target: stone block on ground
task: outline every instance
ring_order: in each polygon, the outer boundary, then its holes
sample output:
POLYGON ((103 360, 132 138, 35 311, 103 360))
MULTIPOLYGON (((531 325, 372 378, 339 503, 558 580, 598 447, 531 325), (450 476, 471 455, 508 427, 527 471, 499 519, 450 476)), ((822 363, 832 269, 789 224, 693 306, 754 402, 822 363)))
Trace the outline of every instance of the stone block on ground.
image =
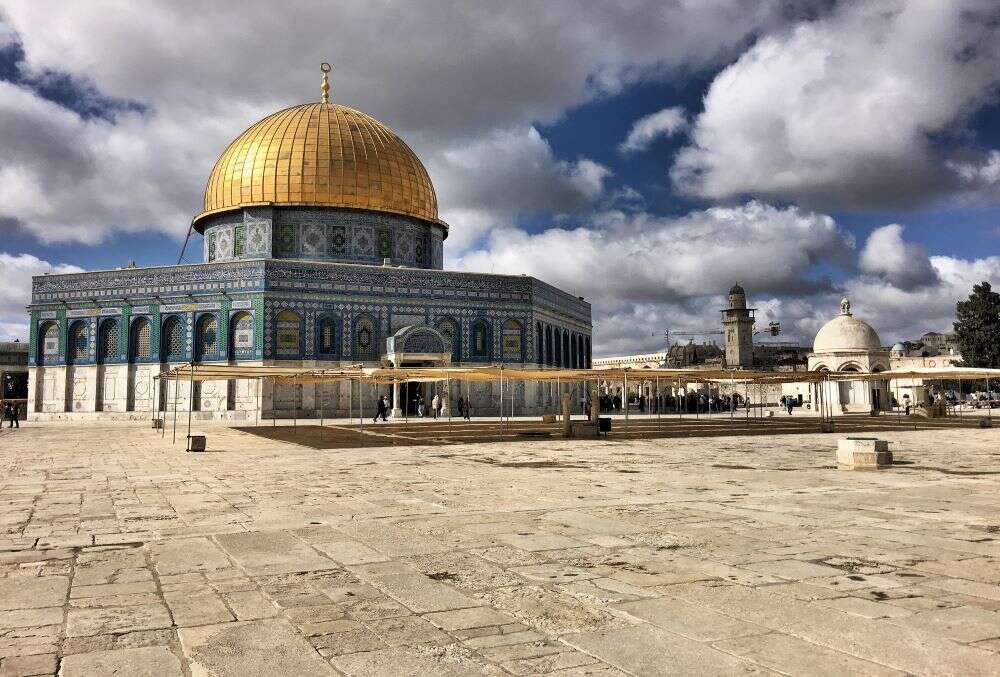
POLYGON ((839 467, 845 469, 872 470, 890 467, 893 461, 892 454, 889 450, 887 441, 875 438, 861 437, 849 437, 838 440, 837 461, 839 467))

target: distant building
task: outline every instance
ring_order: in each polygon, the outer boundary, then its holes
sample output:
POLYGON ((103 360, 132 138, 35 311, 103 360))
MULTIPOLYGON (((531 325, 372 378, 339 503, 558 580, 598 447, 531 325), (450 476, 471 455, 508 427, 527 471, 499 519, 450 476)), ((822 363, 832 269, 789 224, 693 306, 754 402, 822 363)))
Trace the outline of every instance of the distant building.
POLYGON ((17 341, 10 342, 0 342, 0 399, 3 403, 12 402, 18 407, 19 417, 23 419, 27 412, 28 382, 28 360, 29 348, 28 344, 17 341))
MULTIPOLYGON (((876 332, 870 325, 852 314, 850 301, 845 297, 841 302, 841 312, 821 328, 815 337, 813 351, 808 357, 809 371, 826 371, 842 373, 877 373, 890 369, 890 351, 883 348, 876 332)), ((890 403, 886 381, 835 381, 826 384, 827 401, 840 408, 844 412, 889 409, 890 403)))
POLYGON ((726 353, 714 343, 704 343, 698 344, 690 341, 686 344, 675 344, 669 348, 664 366, 668 368, 707 368, 720 369, 725 366, 726 353))
POLYGON ((722 322, 725 341, 725 364, 729 367, 749 368, 753 366, 754 360, 753 335, 754 315, 755 309, 747 307, 745 290, 737 283, 730 289, 728 297, 729 304, 727 308, 722 311, 722 322))

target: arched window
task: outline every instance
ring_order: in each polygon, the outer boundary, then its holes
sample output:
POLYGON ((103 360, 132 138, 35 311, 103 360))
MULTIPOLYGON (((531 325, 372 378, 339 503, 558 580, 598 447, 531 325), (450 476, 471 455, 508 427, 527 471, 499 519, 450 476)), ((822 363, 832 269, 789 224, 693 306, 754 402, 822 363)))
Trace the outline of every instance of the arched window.
POLYGON ((552 367, 554 363, 553 344, 553 334, 551 326, 545 326, 545 364, 552 367))
POLYGON ((540 322, 536 322, 536 337, 535 346, 536 362, 540 367, 544 362, 544 342, 543 340, 544 336, 542 326, 540 322))
POLYGON ((560 367, 562 366, 562 337, 559 329, 553 329, 553 336, 554 347, 553 358, 553 366, 560 367))
POLYGON ((454 364, 461 361, 461 335, 458 322, 450 318, 446 318, 439 321, 437 328, 446 339, 450 342, 451 360, 454 364))
POLYGON ((570 339, 569 332, 564 331, 562 334, 562 366, 568 367, 570 363, 570 339))
POLYGON ((276 356, 280 358, 291 358, 295 359, 301 357, 301 320, 299 315, 291 311, 282 311, 275 317, 275 346, 276 356))
POLYGON ((570 348, 569 353, 570 357, 569 364, 570 368, 576 369, 578 366, 578 356, 576 334, 570 334, 570 348))
POLYGON ((59 353, 59 325, 55 322, 45 322, 39 329, 39 341, 37 357, 37 362, 41 365, 57 361, 59 353))
POLYGON ((254 325, 253 316, 245 311, 233 315, 230 321, 230 359, 249 358, 254 357, 254 325))
POLYGON ((324 355, 335 355, 340 352, 337 348, 337 329, 338 321, 333 315, 324 315, 318 320, 317 329, 317 352, 324 355))
POLYGON ((522 325, 517 320, 509 319, 503 322, 502 347, 503 360, 522 362, 522 325))
POLYGON ((473 322, 471 329, 471 346, 470 353, 473 359, 484 360, 490 359, 492 352, 492 343, 491 328, 489 323, 483 320, 477 320, 473 322))
POLYGON ((584 345, 584 340, 582 335, 577 335, 577 368, 580 369, 586 368, 585 360, 584 345))
POLYGON ((217 321, 214 314, 206 314, 199 317, 196 327, 196 335, 195 346, 196 360, 201 361, 207 359, 211 360, 217 358, 219 350, 217 321))
POLYGON ((103 363, 116 360, 119 355, 119 325, 117 319, 105 319, 99 327, 98 362, 103 363))
POLYGON ((360 360, 367 361, 374 361, 379 358, 378 341, 376 326, 372 318, 367 315, 363 315, 355 320, 354 339, 354 357, 360 360))
POLYGON ((184 335, 184 327, 177 316, 170 316, 165 321, 162 328, 160 359, 164 362, 184 361, 186 355, 184 335))
POLYGON ((129 357, 130 361, 150 359, 151 353, 151 326, 149 320, 141 316, 132 323, 129 350, 129 357))
POLYGON ((69 344, 67 352, 68 362, 73 363, 87 358, 88 348, 87 323, 81 320, 75 322, 70 326, 69 333, 69 344))
POLYGON ((592 368, 591 338, 586 336, 585 341, 585 353, 586 355, 585 368, 590 369, 592 368))

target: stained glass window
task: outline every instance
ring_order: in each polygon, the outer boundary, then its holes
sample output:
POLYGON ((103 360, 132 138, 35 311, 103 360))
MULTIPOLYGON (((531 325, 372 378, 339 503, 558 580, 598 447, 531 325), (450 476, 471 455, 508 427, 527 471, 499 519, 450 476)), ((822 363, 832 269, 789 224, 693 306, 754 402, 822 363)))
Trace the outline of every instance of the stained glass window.
POLYGON ((295 229, 293 225, 289 224, 281 224, 278 229, 277 242, 277 247, 278 253, 289 255, 294 253, 295 243, 295 229))
POLYGON ((503 325, 502 348, 503 356, 505 360, 511 360, 520 361, 521 357, 522 340, 521 331, 521 324, 515 320, 506 320, 503 325))
POLYGON ((87 327, 86 323, 82 321, 78 321, 71 325, 69 335, 69 346, 68 353, 72 361, 87 359, 88 345, 87 327))
POLYGON ((478 320, 472 324, 472 348, 471 352, 474 357, 489 358, 492 352, 490 325, 486 322, 482 320, 478 320))
POLYGON ((450 342, 451 358, 452 362, 459 362, 461 359, 460 342, 460 334, 457 323, 453 320, 449 319, 444 319, 438 323, 438 329, 446 339, 450 342))
POLYGON ((144 318, 140 318, 133 324, 132 331, 132 344, 131 351, 134 359, 147 359, 150 357, 151 335, 151 326, 148 320, 144 318))
POLYGON ((170 361, 183 360, 185 353, 184 336, 183 327, 180 321, 177 317, 169 317, 163 325, 163 349, 161 353, 161 358, 165 361, 170 361))
POLYGON ((301 326, 300 318, 296 313, 289 311, 283 311, 276 316, 275 323, 275 335, 276 353, 278 357, 300 358, 300 345, 301 326))
POLYGON ((197 337, 197 352, 199 359, 211 358, 216 356, 218 352, 217 321, 214 315, 205 315, 199 319, 197 337))
POLYGON ((99 343, 99 357, 102 362, 116 359, 119 353, 118 345, 119 339, 118 320, 109 319, 104 321, 100 326, 99 343))
POLYGON ((373 360, 378 359, 378 353, 375 326, 373 320, 367 316, 363 316, 356 321, 355 330, 356 334, 355 339, 355 357, 360 359, 373 360))
POLYGON ((235 226, 234 245, 234 257, 239 258, 244 254, 245 248, 245 226, 235 226))
POLYGON ((44 363, 49 360, 57 358, 59 351, 59 328, 57 323, 51 322, 44 325, 41 330, 41 357, 40 362, 44 363))
POLYGON ((332 354, 336 352, 336 322, 334 318, 330 317, 325 317, 320 320, 319 329, 319 352, 325 354, 332 354))
POLYGON ((252 356, 254 345, 254 324, 252 316, 248 313, 239 313, 234 315, 231 321, 232 341, 232 346, 233 356, 240 357, 248 357, 252 356))

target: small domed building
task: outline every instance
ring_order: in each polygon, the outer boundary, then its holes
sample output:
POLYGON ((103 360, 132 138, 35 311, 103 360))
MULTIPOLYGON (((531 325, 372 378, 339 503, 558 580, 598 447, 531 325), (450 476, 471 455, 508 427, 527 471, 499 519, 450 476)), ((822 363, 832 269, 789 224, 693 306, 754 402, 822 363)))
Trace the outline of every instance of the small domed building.
MULTIPOLYGON (((365 113, 329 101, 326 68, 323 77, 322 100, 281 110, 250 126, 225 149, 208 177, 201 212, 193 219, 192 230, 202 237, 203 263, 40 276, 33 278, 30 318, 29 410, 31 418, 148 418, 168 409, 192 407, 197 418, 348 416, 350 410, 373 412, 377 398, 385 394, 397 416, 419 396, 430 402, 435 384, 414 383, 402 388, 366 386, 361 394, 347 382, 312 385, 279 385, 236 379, 170 386, 154 376, 183 362, 333 368, 352 365, 401 367, 500 364, 582 369, 591 365, 591 306, 582 299, 528 276, 444 271, 443 246, 451 227, 439 217, 436 192, 422 161, 394 131, 365 113)), ((518 413, 540 413, 560 401, 554 383, 518 384, 513 393, 518 413)), ((496 413, 500 401, 492 383, 475 383, 451 390, 444 406, 455 405, 459 396, 471 397, 476 413, 496 413)))
MULTIPOLYGON (((841 302, 841 312, 822 327, 816 335, 812 352, 807 357, 809 371, 868 374, 886 371, 890 368, 890 351, 882 347, 878 334, 870 325, 852 314, 850 301, 845 297, 841 302)), ((886 381, 839 381, 830 383, 829 389, 826 393, 827 399, 844 412, 864 412, 890 408, 890 401, 886 381)))

